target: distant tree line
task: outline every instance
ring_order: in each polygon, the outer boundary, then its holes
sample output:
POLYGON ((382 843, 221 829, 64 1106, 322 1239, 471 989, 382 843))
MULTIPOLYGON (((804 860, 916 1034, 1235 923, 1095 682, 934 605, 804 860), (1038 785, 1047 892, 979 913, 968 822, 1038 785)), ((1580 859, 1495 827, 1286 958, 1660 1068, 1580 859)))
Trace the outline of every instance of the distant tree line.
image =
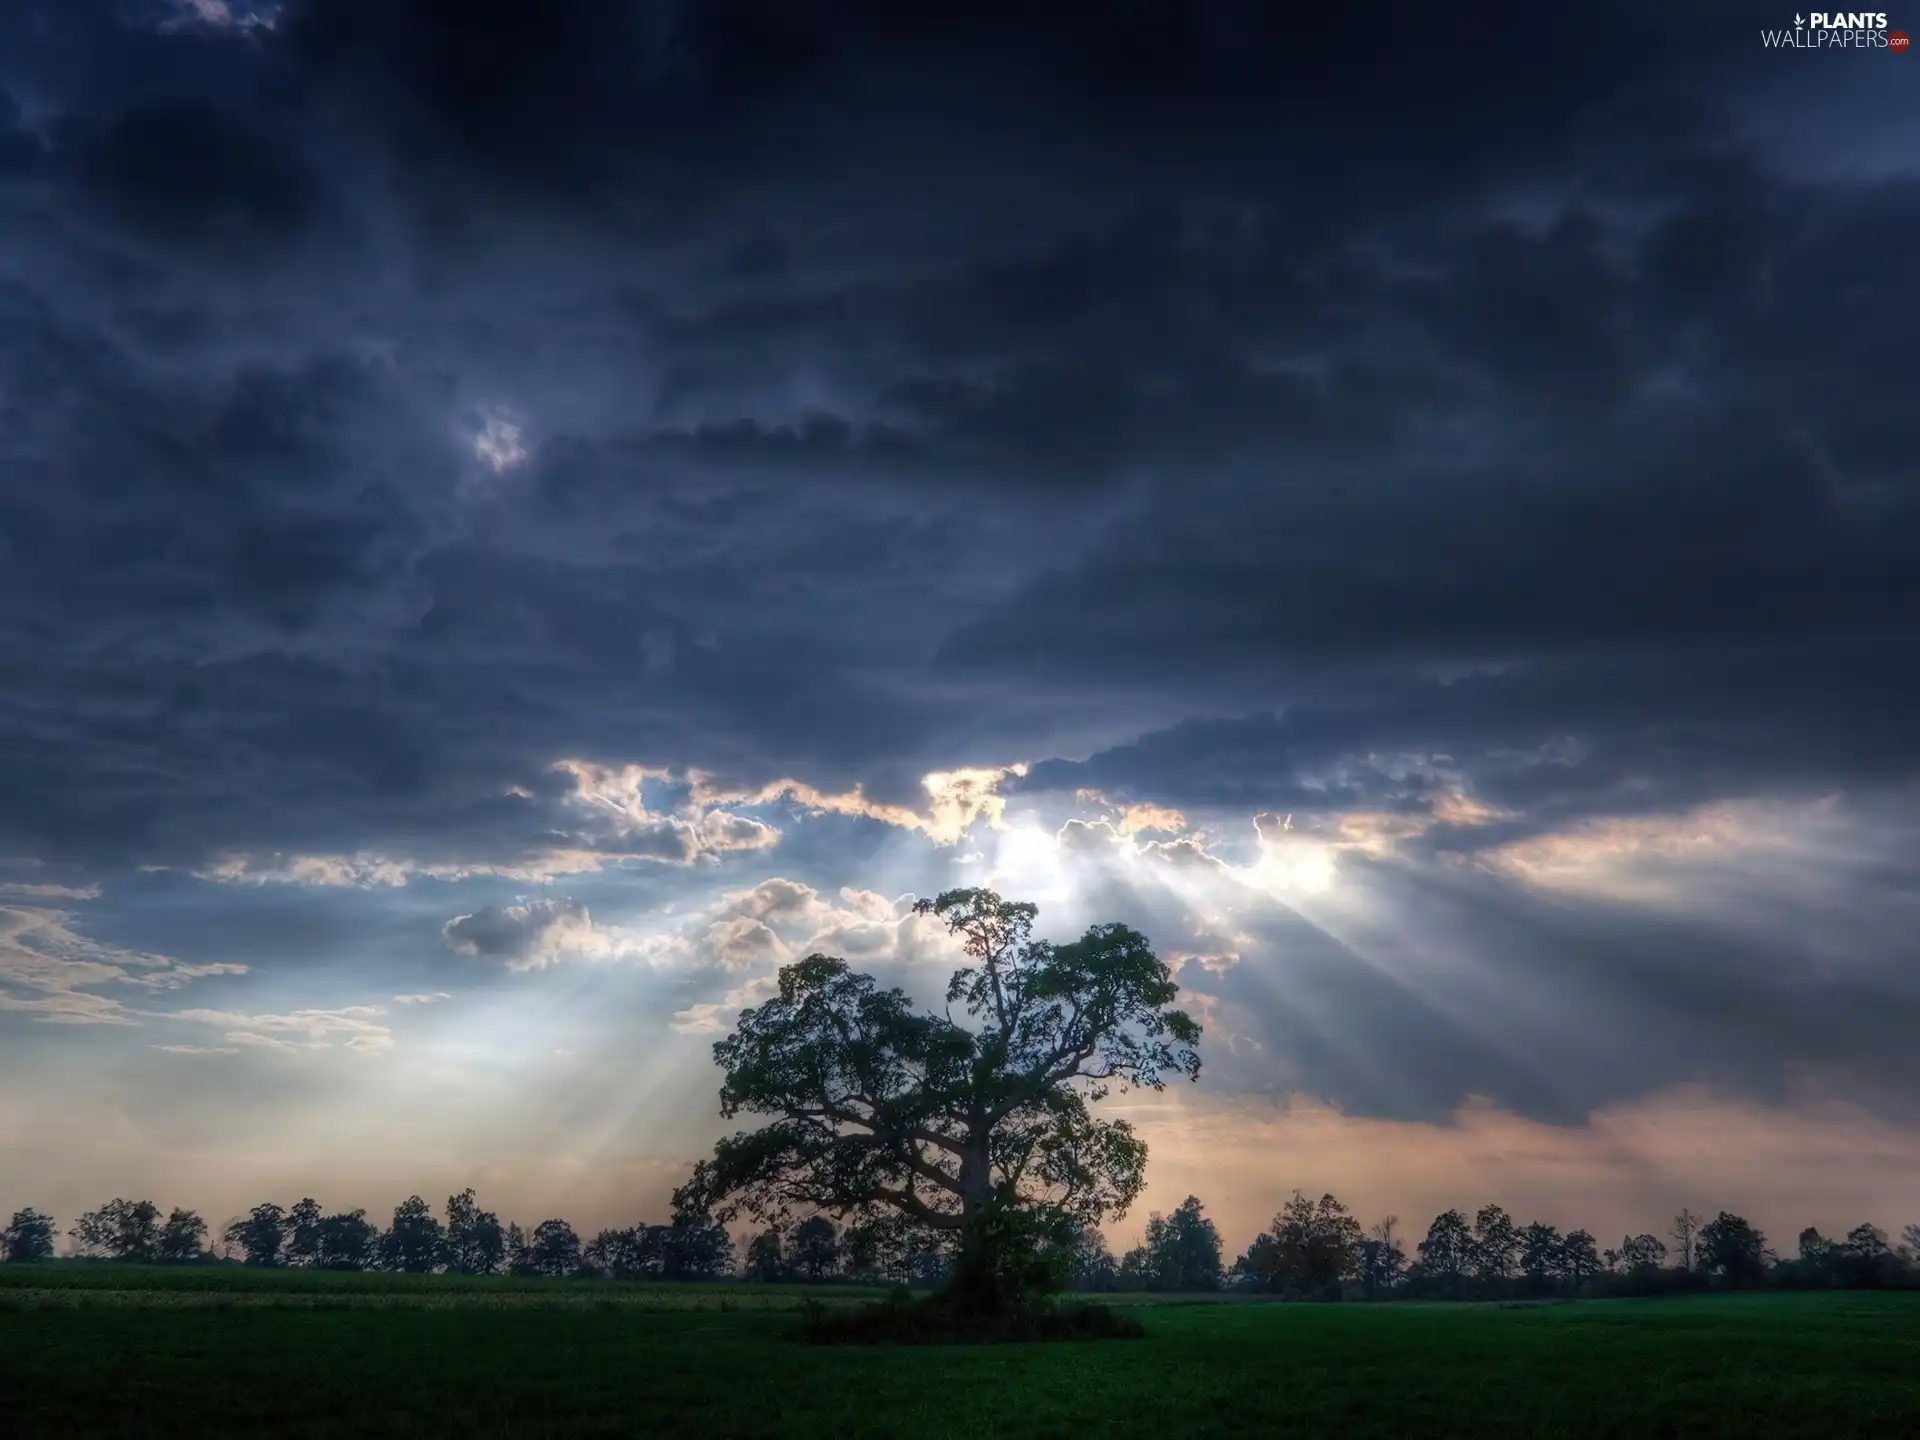
MULTIPOLYGON (((328 1213, 311 1197, 287 1207, 263 1202, 210 1237, 208 1222, 191 1210, 176 1208, 166 1215, 152 1201, 116 1199, 79 1217, 68 1232, 79 1257, 160 1264, 238 1263, 259 1268, 290 1267, 325 1270, 573 1277, 716 1279, 732 1273, 732 1242, 723 1228, 699 1217, 677 1216, 671 1223, 604 1230, 585 1246, 566 1220, 545 1220, 528 1231, 479 1206, 473 1189, 447 1200, 444 1223, 421 1196, 411 1196, 394 1209, 390 1226, 383 1229, 362 1210, 328 1213)), ((0 1238, 7 1261, 41 1261, 54 1255, 56 1227, 52 1218, 31 1208, 16 1212, 0 1238)))
POLYGON ((1604 1246, 1584 1228, 1564 1232, 1540 1221, 1521 1226, 1497 1204, 1481 1207, 1471 1219, 1456 1209, 1437 1215, 1410 1253, 1395 1216, 1366 1227, 1330 1193, 1314 1201, 1297 1190, 1241 1256, 1223 1268, 1219 1238, 1199 1199, 1190 1196, 1168 1216, 1151 1215, 1144 1240, 1117 1261, 1097 1231, 1077 1237, 1069 1262, 1072 1288, 1083 1291, 1203 1291, 1230 1288, 1302 1300, 1434 1299, 1487 1300, 1651 1294, 1703 1289, 1810 1288, 1920 1288, 1920 1225, 1907 1225, 1896 1243, 1874 1224, 1862 1224, 1833 1240, 1810 1228, 1800 1233, 1796 1255, 1782 1258, 1749 1220, 1725 1210, 1709 1220, 1683 1208, 1663 1238, 1650 1233, 1624 1236, 1617 1246, 1604 1246))
POLYGON ((1897 1243, 1873 1224, 1861 1224, 1832 1241, 1810 1228, 1801 1234, 1797 1256, 1781 1257, 1752 1222, 1727 1210, 1707 1219, 1685 1208, 1674 1217, 1665 1238, 1647 1232, 1624 1236, 1617 1245, 1603 1245, 1584 1228, 1565 1232, 1539 1221, 1520 1226, 1500 1205, 1484 1205, 1470 1218, 1453 1208, 1435 1217, 1409 1254, 1394 1216, 1366 1228, 1330 1193, 1312 1201, 1297 1190, 1231 1269, 1231 1285, 1298 1299, 1427 1299, 1476 1300, 1641 1295, 1701 1289, 1920 1287, 1920 1225, 1907 1225, 1897 1243))
MULTIPOLYGON (((1330 1193, 1313 1200, 1297 1190, 1242 1254, 1227 1266, 1217 1228, 1194 1195, 1167 1214, 1151 1214, 1142 1241, 1117 1258, 1098 1229, 1081 1229, 1051 1257, 1068 1287, 1084 1292, 1245 1290, 1301 1300, 1433 1299, 1482 1300, 1653 1294, 1701 1289, 1920 1288, 1920 1225, 1906 1225, 1897 1241, 1870 1223, 1836 1238, 1803 1229, 1793 1255, 1781 1256, 1749 1220, 1725 1210, 1709 1220, 1683 1208, 1663 1237, 1641 1232, 1604 1247, 1584 1228, 1565 1232, 1538 1221, 1521 1226, 1498 1204, 1437 1215, 1410 1253, 1393 1215, 1367 1228, 1330 1193)), ((68 1233, 82 1257, 165 1264, 233 1263, 332 1270, 699 1281, 732 1277, 765 1283, 834 1283, 927 1288, 943 1283, 953 1262, 951 1248, 917 1227, 866 1220, 843 1226, 824 1213, 766 1227, 750 1237, 738 1258, 727 1230, 706 1217, 682 1213, 667 1223, 604 1229, 585 1243, 565 1220, 549 1219, 527 1230, 481 1208, 469 1188, 446 1201, 444 1222, 417 1194, 400 1203, 384 1230, 359 1210, 327 1214, 311 1197, 286 1208, 268 1202, 227 1223, 216 1236, 194 1211, 117 1198, 79 1217, 68 1233)), ((58 1229, 52 1217, 27 1207, 0 1232, 0 1253, 10 1262, 52 1258, 58 1229)))

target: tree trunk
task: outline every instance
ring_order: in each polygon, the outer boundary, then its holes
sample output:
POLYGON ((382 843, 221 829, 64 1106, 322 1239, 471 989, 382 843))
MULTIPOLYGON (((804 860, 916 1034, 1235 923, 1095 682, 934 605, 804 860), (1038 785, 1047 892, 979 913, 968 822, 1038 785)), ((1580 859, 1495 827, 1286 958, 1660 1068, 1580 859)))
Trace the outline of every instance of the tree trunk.
POLYGON ((959 1250, 951 1278, 944 1290, 946 1300, 958 1312, 969 1315, 997 1314, 1003 1308, 995 1275, 997 1268, 994 1239, 987 1217, 991 1195, 989 1161, 984 1144, 969 1143, 961 1161, 959 1174, 962 1221, 959 1250))

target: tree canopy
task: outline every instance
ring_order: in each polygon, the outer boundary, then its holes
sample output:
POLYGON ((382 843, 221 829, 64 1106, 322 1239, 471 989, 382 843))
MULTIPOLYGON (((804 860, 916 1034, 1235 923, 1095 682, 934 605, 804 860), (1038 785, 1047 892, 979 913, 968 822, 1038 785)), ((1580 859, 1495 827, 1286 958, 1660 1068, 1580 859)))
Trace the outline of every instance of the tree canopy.
POLYGON ((918 903, 917 911, 944 919, 971 962, 952 974, 943 1014, 920 1010, 902 989, 885 989, 838 958, 815 954, 781 969, 777 996, 741 1013, 735 1033, 716 1044, 723 1116, 768 1115, 771 1123, 724 1138, 675 1199, 680 1208, 775 1220, 797 1210, 868 1219, 889 1214, 948 1239, 962 1255, 961 1268, 1021 1249, 1017 1243, 1124 1213, 1143 1187, 1146 1147, 1125 1121, 1096 1119, 1090 1107, 1116 1088, 1161 1087, 1170 1076, 1198 1077, 1200 1026, 1172 1005, 1179 989, 1143 934, 1119 924, 1092 925, 1077 941, 1058 945, 1031 937, 1036 908, 983 889, 960 889, 918 903))
POLYGON ((126 1260, 151 1260, 155 1255, 161 1237, 160 1210, 150 1201, 132 1201, 116 1198, 98 1209, 82 1214, 69 1232, 80 1254, 126 1260))
POLYGON ((14 1212, 9 1224, 0 1234, 0 1250, 4 1250, 5 1258, 11 1263, 31 1263, 49 1258, 54 1252, 55 1221, 51 1217, 29 1206, 14 1212))
POLYGON ((1297 1190, 1272 1220, 1270 1228, 1258 1236, 1236 1268, 1253 1283, 1278 1293, 1310 1297, 1338 1295, 1341 1285, 1359 1270, 1363 1236, 1361 1226, 1342 1203, 1331 1194, 1323 1194, 1316 1203, 1297 1190))

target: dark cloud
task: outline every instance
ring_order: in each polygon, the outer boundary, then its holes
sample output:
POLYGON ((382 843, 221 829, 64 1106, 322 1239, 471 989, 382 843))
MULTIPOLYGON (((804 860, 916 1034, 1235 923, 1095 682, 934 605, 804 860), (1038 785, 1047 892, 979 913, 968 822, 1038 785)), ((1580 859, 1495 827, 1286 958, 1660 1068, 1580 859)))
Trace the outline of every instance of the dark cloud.
MULTIPOLYGON (((1551 1124, 1574 1125, 1607 1106, 1691 1085, 1785 1104, 1809 1084, 1895 1116, 1913 1070, 1896 1037, 1915 1020, 1914 945, 1896 897, 1913 886, 1911 802, 1810 816, 1783 808, 1612 826, 1529 862, 1560 871, 1544 886, 1494 859, 1435 864, 1425 855, 1370 856, 1348 846, 1331 861, 1328 886, 1272 880, 1257 867, 1222 865, 1222 840, 1128 845, 1110 826, 1070 822, 1061 837, 1073 878, 1069 915, 1044 906, 1047 932, 1067 934, 1080 916, 1117 916, 1149 933, 1209 1029, 1207 1084, 1230 1094, 1322 1097, 1348 1114, 1443 1123, 1474 1098, 1551 1124)), ((1310 824, 1256 820, 1266 859, 1310 869, 1328 837, 1310 824)))
MULTIPOLYGON (((1558 1124, 1573 1124, 1615 1100, 1695 1083, 1782 1103, 1810 1079, 1885 1109, 1915 1078, 1896 1037, 1916 1020, 1916 998, 1898 979, 1915 961, 1910 946, 1881 950, 1866 967, 1813 964, 1802 945, 1724 926, 1724 917, 1657 916, 1613 903, 1557 897, 1551 904, 1483 878, 1441 880, 1375 873, 1363 880, 1377 904, 1394 907, 1399 931, 1346 944, 1297 917, 1257 925, 1262 951, 1223 973, 1189 981, 1237 1009, 1228 1028, 1257 1038, 1258 1050, 1222 1055, 1220 1083, 1229 1090, 1301 1091, 1334 1099, 1355 1112, 1439 1121, 1470 1096, 1558 1124)), ((1823 915, 1833 937, 1846 934, 1845 905, 1828 901, 1823 915)), ((1855 882, 1828 874, 1835 890, 1855 882)))
MULTIPOLYGON (((1509 1007, 1498 1044, 1385 956, 1292 919, 1261 940, 1295 968, 1268 997, 1245 962, 1218 985, 1298 1080, 1380 1113, 1424 1112, 1472 1092, 1559 1117, 1680 1064, 1762 1091, 1792 1067, 1890 1053, 1886 978, 1815 986, 1778 940, 1467 885, 1450 865, 1588 822, 1843 793, 1850 824, 1908 791, 1920 704, 1920 505, 1904 265, 1920 225, 1915 172, 1807 162, 1888 92, 1853 54, 1780 78, 1741 6, 1298 9, 1256 3, 1036 5, 463 3, 399 0, 198 9, 90 3, 0 7, 0 504, 0 850, 97 869, 256 857, 255 879, 308 854, 500 874, 562 849, 642 871, 764 847, 758 821, 716 812, 590 819, 557 760, 687 767, 917 804, 924 771, 1038 760, 1012 791, 1044 805, 1077 788, 1218 815, 1293 814, 1315 835, 1358 811, 1406 820, 1383 904, 1439 910, 1504 994, 1561 984, 1589 1010, 1509 1007)), ((528 964, 574 914, 489 893, 447 935, 473 951, 528 964)), ((1843 867, 1863 913, 1895 903, 1858 864, 1843 867)), ((1210 853, 1188 838, 1153 854, 1200 871, 1210 853)), ((825 884, 828 840, 793 841, 825 884)))
POLYGON ((130 227, 169 238, 207 241, 225 229, 231 244, 262 244, 292 236, 312 219, 318 207, 314 181, 289 155, 230 115, 198 102, 178 101, 137 108, 114 120, 91 158, 92 179, 104 199, 130 227))

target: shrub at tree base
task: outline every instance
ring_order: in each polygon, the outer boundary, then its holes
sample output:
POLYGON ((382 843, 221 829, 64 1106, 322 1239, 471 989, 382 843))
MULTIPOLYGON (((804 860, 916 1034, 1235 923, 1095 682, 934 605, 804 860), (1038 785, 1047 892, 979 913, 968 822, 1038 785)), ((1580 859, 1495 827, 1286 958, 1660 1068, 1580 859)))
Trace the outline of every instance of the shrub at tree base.
POLYGON ((1137 1319, 1106 1306, 1092 1303, 1053 1304, 1042 1301, 990 1313, 958 1308, 944 1293, 916 1299, 904 1290, 896 1290, 882 1303, 851 1308, 833 1308, 811 1301, 803 1308, 802 1339, 815 1344, 893 1344, 897 1345, 1139 1339, 1146 1333, 1137 1319))

